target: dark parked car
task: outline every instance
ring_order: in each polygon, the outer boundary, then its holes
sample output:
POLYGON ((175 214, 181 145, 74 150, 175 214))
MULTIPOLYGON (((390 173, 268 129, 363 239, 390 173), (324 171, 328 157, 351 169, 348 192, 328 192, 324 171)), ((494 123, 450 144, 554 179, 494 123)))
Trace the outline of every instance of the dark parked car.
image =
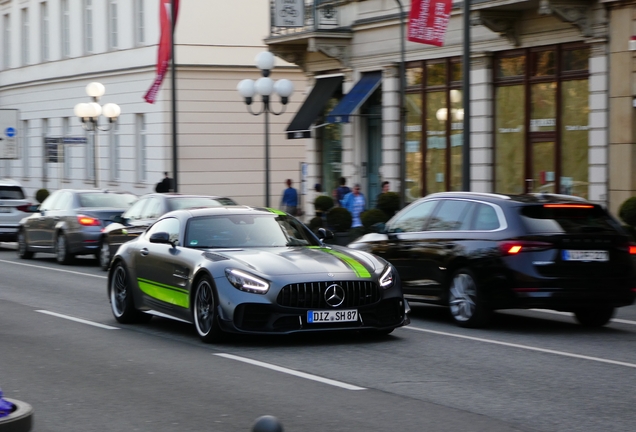
POLYGON ((615 308, 633 304, 636 290, 634 264, 636 245, 632 244, 619 223, 600 206, 573 196, 541 194, 512 195, 449 192, 432 194, 409 205, 397 214, 375 233, 367 234, 348 246, 374 253, 392 263, 397 269, 403 282, 404 296, 409 300, 449 306, 452 317, 462 327, 476 327, 486 324, 493 310, 511 308, 541 308, 572 312, 581 324, 589 326, 603 326, 612 318, 615 308))
POLYGON ((2 179, 0 182, 0 241, 4 241, 11 242, 16 241, 20 220, 28 214, 29 209, 31 202, 27 200, 24 191, 19 182, 8 179, 2 179))
POLYGON ((235 201, 228 197, 193 195, 183 195, 172 193, 154 193, 143 196, 121 215, 115 218, 115 222, 106 227, 100 240, 100 265, 103 270, 108 270, 111 258, 122 244, 141 234, 161 216, 166 213, 174 210, 199 207, 216 207, 230 205, 236 205, 235 201))
POLYGON ((58 262, 64 264, 70 263, 75 255, 99 254, 99 244, 103 229, 117 216, 122 214, 137 198, 134 194, 102 190, 81 190, 63 189, 54 192, 50 195, 36 208, 34 213, 21 220, 18 235, 18 257, 26 259, 33 257, 34 253, 42 252, 55 253, 58 262))
POLYGON ((121 246, 113 258, 108 277, 108 296, 114 316, 121 323, 146 321, 153 316, 144 312, 156 311, 174 318, 193 323, 200 338, 207 343, 215 341, 226 332, 260 334, 279 334, 324 331, 367 331, 386 335, 395 328, 408 323, 407 304, 403 299, 400 280, 393 266, 384 260, 366 252, 326 245, 297 219, 283 212, 242 206, 223 207, 174 211, 163 216, 143 234, 121 246))

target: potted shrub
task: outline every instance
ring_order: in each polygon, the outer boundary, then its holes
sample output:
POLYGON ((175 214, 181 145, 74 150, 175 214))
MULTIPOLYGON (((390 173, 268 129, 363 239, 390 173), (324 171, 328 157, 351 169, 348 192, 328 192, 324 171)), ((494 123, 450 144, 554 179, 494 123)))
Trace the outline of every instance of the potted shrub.
POLYGON ((320 195, 315 199, 314 204, 315 210, 317 216, 321 216, 332 208, 334 207, 334 202, 333 198, 325 195, 320 195))
POLYGON ((38 202, 38 203, 42 203, 49 195, 49 191, 43 187, 36 192, 35 197, 38 202))
POLYGON ((372 226, 378 223, 383 223, 388 222, 389 218, 388 214, 384 211, 379 209, 371 209, 364 211, 361 215, 361 221, 363 225, 367 231, 371 230, 372 226))
POLYGON ((381 222, 385 222, 390 218, 400 209, 400 197, 398 193, 394 192, 387 192, 379 195, 377 204, 377 208, 384 212, 387 216, 387 219, 381 222))
POLYGON ((350 241, 349 230, 351 229, 352 221, 352 215, 346 208, 340 207, 334 207, 329 210, 326 215, 327 226, 334 232, 334 243, 338 245, 347 245, 350 241))

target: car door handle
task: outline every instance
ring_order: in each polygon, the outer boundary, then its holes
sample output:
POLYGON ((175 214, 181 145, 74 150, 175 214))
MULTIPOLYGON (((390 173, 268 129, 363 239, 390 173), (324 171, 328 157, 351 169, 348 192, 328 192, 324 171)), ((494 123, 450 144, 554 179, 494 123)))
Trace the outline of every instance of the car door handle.
POLYGON ((141 255, 143 256, 147 256, 149 254, 149 250, 146 248, 144 248, 140 250, 141 255))

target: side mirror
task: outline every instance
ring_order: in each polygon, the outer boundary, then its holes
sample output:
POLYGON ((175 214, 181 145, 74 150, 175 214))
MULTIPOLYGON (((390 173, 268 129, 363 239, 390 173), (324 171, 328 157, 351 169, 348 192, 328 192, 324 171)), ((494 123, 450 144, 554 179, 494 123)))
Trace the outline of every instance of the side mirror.
POLYGON ((40 205, 38 204, 34 204, 26 207, 26 212, 34 213, 39 211, 40 207, 40 205))
POLYGON ((370 227, 371 231, 371 232, 383 234, 386 234, 387 232, 386 224, 382 222, 379 222, 374 224, 370 227))
POLYGON ((151 235, 149 239, 150 243, 166 244, 170 244, 169 234, 166 232, 156 232, 151 235))
POLYGON ((112 216, 112 221, 115 223, 126 225, 125 217, 124 219, 121 215, 117 215, 113 217, 112 216))
POLYGON ((334 235, 332 231, 328 229, 324 228, 320 227, 322 228, 318 228, 318 237, 322 242, 326 239, 333 239, 334 235))

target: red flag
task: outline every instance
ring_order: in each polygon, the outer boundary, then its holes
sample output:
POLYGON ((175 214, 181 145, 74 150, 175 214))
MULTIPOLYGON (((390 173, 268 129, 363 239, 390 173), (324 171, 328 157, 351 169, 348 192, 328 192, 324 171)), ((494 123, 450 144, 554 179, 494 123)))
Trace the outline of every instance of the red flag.
POLYGON ((178 14, 179 0, 160 0, 160 22, 161 32, 158 51, 157 74, 156 78, 144 98, 149 103, 154 103, 161 84, 167 71, 170 60, 172 56, 171 50, 172 26, 171 14, 172 2, 174 2, 175 17, 174 15, 175 24, 178 14))
POLYGON ((410 14, 409 12, 408 33, 407 38, 409 41, 438 46, 443 46, 445 34, 451 11, 452 0, 412 0, 410 14))

